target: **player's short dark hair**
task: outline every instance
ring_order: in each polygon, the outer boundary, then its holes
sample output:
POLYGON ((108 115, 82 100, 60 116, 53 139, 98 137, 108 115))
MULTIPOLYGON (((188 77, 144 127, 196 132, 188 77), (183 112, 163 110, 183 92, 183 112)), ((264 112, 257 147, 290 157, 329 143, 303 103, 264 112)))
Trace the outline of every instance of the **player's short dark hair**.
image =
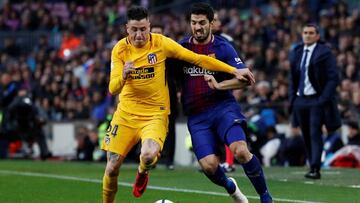
POLYGON ((320 30, 319 26, 317 24, 313 23, 308 23, 303 27, 311 27, 315 28, 315 31, 318 35, 320 31, 320 30))
POLYGON ((203 2, 198 2, 200 3, 196 3, 192 4, 189 15, 188 14, 188 19, 190 22, 190 18, 192 14, 199 15, 206 15, 206 16, 210 23, 211 22, 212 22, 214 18, 214 11, 212 7, 208 4, 203 2))
POLYGON ((132 6, 132 8, 131 6, 127 12, 127 21, 133 20, 137 20, 139 21, 143 19, 148 18, 148 10, 146 8, 139 6, 132 6))

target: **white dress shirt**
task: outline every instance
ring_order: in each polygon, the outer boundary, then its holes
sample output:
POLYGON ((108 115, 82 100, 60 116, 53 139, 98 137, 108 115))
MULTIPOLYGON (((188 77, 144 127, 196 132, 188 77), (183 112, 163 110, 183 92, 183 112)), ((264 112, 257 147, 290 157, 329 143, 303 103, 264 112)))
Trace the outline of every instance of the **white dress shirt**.
MULTIPOLYGON (((304 95, 307 96, 314 95, 317 93, 313 87, 309 79, 308 72, 308 70, 310 62, 311 57, 314 50, 317 44, 318 43, 315 43, 309 46, 304 46, 302 59, 300 64, 302 64, 305 56, 305 51, 306 49, 310 51, 308 51, 307 59, 305 63, 305 69, 306 67, 305 73, 304 90, 304 95)), ((297 93, 298 97, 300 95, 298 91, 297 93)))

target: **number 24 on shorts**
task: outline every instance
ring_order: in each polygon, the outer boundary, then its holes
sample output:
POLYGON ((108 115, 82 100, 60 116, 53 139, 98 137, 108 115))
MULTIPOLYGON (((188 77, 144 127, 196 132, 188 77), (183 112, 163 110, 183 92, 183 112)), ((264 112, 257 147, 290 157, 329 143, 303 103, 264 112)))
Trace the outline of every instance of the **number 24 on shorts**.
POLYGON ((107 136, 110 136, 110 133, 114 138, 117 134, 118 128, 118 125, 116 125, 112 126, 110 123, 106 131, 107 136))

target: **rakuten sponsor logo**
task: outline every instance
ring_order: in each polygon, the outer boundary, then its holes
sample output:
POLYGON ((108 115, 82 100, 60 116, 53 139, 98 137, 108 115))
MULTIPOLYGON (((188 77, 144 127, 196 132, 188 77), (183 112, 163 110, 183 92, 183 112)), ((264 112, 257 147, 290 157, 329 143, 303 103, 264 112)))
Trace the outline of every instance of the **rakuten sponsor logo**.
POLYGON ((215 73, 214 71, 210 71, 205 69, 200 68, 202 67, 193 66, 191 67, 183 67, 183 70, 185 74, 188 74, 192 76, 197 76, 210 75, 214 75, 215 73))

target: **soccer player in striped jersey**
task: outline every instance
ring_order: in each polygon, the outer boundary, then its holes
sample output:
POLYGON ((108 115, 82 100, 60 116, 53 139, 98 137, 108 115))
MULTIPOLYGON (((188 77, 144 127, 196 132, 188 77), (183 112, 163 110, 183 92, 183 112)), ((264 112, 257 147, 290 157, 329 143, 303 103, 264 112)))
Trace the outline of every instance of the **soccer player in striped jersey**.
POLYGON ((159 34, 150 33, 150 23, 148 17, 148 10, 142 7, 136 6, 128 9, 126 29, 128 36, 120 40, 114 47, 112 51, 109 90, 112 95, 119 95, 120 101, 118 105, 103 141, 102 148, 107 151, 107 162, 103 179, 103 202, 114 202, 115 197, 118 187, 117 181, 120 167, 127 154, 132 147, 140 141, 142 144, 141 148, 140 161, 133 189, 133 196, 140 197, 144 192, 148 182, 148 174, 150 169, 154 167, 157 162, 159 152, 162 150, 165 139, 168 126, 169 104, 169 94, 165 74, 165 58, 174 58, 183 60, 212 71, 222 71, 233 75, 239 79, 253 83, 255 82, 252 74, 248 69, 240 70, 208 56, 197 54, 186 49, 171 39, 159 34))
MULTIPOLYGON (((233 178, 228 178, 219 165, 219 159, 218 155, 219 145, 225 144, 229 146, 235 157, 242 165, 246 174, 250 180, 259 195, 262 202, 272 202, 272 198, 267 188, 266 183, 261 165, 257 157, 250 153, 247 147, 245 134, 247 128, 246 119, 241 113, 240 107, 231 93, 232 89, 243 88, 249 84, 243 81, 238 80, 229 74, 213 71, 205 70, 198 66, 190 63, 186 63, 183 68, 183 78, 180 79, 182 95, 182 100, 183 108, 188 117, 188 126, 192 139, 193 149, 201 167, 206 176, 214 183, 225 188, 236 203, 241 202, 248 202, 247 198, 242 194, 233 178)), ((227 41, 220 37, 212 34, 211 27, 214 15, 214 12, 210 5, 203 3, 194 3, 191 9, 190 18, 192 36, 183 39, 179 42, 184 47, 197 53, 211 56, 239 69, 246 68, 234 49, 227 41)))

